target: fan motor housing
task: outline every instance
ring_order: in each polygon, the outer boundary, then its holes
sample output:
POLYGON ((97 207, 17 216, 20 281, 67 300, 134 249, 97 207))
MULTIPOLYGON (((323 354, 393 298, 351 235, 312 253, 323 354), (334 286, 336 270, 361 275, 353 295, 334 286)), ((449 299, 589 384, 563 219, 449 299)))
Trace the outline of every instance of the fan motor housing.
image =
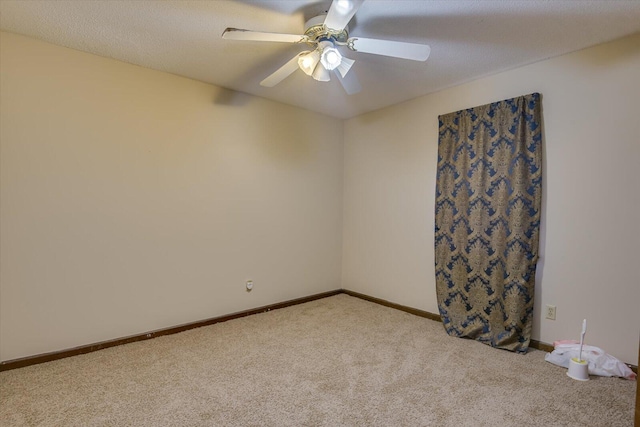
POLYGON ((305 36, 307 36, 310 41, 316 42, 322 39, 326 39, 344 43, 346 43, 348 38, 348 27, 346 27, 341 31, 334 31, 328 28, 324 24, 327 14, 322 14, 309 19, 305 24, 305 36))

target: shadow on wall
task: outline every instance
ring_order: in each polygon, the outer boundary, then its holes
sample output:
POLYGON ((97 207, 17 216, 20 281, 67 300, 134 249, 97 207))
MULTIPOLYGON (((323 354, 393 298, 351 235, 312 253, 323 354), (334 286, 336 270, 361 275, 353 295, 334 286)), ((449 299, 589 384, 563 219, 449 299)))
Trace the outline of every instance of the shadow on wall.
MULTIPOLYGON (((224 84, 230 88, 237 87, 241 84, 249 83, 258 89, 267 90, 272 89, 259 86, 260 82, 287 62, 301 51, 304 50, 298 46, 283 44, 279 53, 270 56, 259 62, 258 64, 247 69, 243 72, 236 74, 233 80, 224 84)), ((252 96, 232 89, 221 88, 215 95, 213 101, 215 105, 236 106, 245 106, 252 98, 252 96)), ((255 43, 249 42, 236 42, 241 44, 233 45, 237 55, 240 48, 246 51, 248 56, 250 51, 255 48, 255 43)), ((290 75, 286 80, 292 79, 290 75)), ((228 49, 232 49, 231 44, 228 49)))
POLYGON ((238 107, 243 106, 247 104, 251 101, 252 96, 241 92, 229 89, 223 88, 219 88, 216 92, 214 96, 213 102, 217 105, 232 106, 238 107))
MULTIPOLYGON (((280 167, 295 168, 305 166, 313 160, 314 152, 313 148, 316 141, 333 139, 332 135, 323 130, 318 121, 322 122, 324 118, 320 118, 318 114, 302 110, 298 108, 281 104, 241 92, 224 88, 216 88, 213 98, 213 103, 231 109, 239 107, 243 108, 241 120, 225 120, 226 124, 229 128, 238 127, 236 133, 243 136, 232 143, 241 146, 245 146, 248 150, 258 149, 260 153, 280 167), (265 105, 271 103, 275 105, 265 105)), ((330 121, 338 119, 325 118, 330 121)))
POLYGON ((531 336, 534 339, 540 339, 542 321, 544 320, 544 316, 542 292, 542 284, 544 272, 545 260, 547 211, 547 170, 546 147, 546 138, 544 120, 544 107, 543 96, 541 93, 540 97, 542 105, 541 108, 541 125, 542 147, 542 185, 541 212, 539 232, 539 248, 538 252, 539 256, 536 268, 534 295, 534 315, 531 336))

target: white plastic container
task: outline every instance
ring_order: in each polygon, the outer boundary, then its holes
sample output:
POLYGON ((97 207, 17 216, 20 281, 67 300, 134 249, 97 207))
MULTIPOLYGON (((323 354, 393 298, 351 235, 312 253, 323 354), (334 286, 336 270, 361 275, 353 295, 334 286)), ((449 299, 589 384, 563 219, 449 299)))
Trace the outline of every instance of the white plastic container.
POLYGON ((573 379, 581 381, 585 381, 589 380, 588 368, 588 364, 586 360, 582 360, 577 358, 571 358, 568 370, 567 375, 573 379))

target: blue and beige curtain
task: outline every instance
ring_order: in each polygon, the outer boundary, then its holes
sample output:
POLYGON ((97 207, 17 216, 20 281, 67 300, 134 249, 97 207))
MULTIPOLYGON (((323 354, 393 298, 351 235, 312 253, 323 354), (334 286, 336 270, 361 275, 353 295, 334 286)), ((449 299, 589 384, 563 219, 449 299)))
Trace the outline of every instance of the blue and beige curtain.
POLYGON ((492 346, 524 353, 529 345, 533 313, 535 278, 538 249, 541 203, 542 164, 541 103, 540 94, 528 95, 440 116, 435 218, 435 252, 436 284, 439 309, 448 335, 472 338, 492 346))

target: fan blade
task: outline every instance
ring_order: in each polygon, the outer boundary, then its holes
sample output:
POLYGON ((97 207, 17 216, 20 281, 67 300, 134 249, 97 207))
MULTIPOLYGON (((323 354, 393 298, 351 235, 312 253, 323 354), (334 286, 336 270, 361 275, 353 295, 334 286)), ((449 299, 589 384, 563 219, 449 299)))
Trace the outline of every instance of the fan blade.
POLYGON ((333 0, 327 15, 323 24, 328 28, 340 32, 345 28, 363 2, 365 0, 333 0))
POLYGON ((259 83, 260 85, 266 87, 273 87, 279 83, 298 69, 298 61, 300 54, 298 54, 269 76, 259 83))
POLYGON ((381 55, 412 60, 419 61, 426 61, 430 53, 430 47, 427 45, 403 42, 354 37, 348 39, 347 46, 352 50, 365 53, 381 55))
POLYGON ((334 73, 348 95, 351 95, 360 92, 362 88, 357 77, 353 71, 349 72, 344 78, 340 73, 335 71, 334 69, 334 73))
POLYGON ((232 28, 226 28, 222 34, 222 38, 231 40, 252 41, 274 42, 293 43, 300 43, 305 42, 308 40, 307 36, 302 35, 284 34, 277 33, 259 32, 242 29, 232 28))

